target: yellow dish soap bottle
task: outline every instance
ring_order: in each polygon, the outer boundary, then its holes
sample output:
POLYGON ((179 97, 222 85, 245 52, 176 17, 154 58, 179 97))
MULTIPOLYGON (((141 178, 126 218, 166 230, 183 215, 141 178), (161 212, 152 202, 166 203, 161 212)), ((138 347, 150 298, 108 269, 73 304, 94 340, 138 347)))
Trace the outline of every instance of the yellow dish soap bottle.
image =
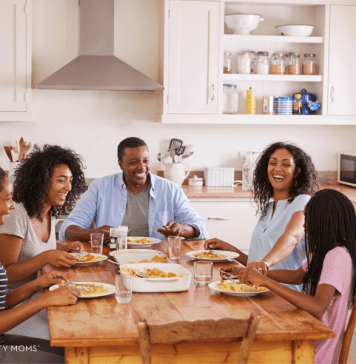
POLYGON ((250 89, 246 91, 246 114, 255 115, 256 113, 256 91, 251 89, 253 88, 251 86, 250 89))

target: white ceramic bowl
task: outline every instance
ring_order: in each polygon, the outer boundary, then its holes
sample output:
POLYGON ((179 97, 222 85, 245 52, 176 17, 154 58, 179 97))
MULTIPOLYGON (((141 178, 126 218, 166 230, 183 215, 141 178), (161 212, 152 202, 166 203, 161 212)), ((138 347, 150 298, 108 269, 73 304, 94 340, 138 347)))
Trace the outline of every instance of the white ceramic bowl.
POLYGON ((303 37, 310 36, 315 26, 309 25, 280 25, 275 27, 279 32, 281 35, 288 36, 298 36, 303 37))
POLYGON ((236 13, 234 14, 226 14, 225 17, 225 21, 227 28, 228 28, 234 32, 234 34, 250 34, 249 32, 257 28, 259 22, 264 20, 262 16, 261 15, 253 14, 248 14, 236 13))

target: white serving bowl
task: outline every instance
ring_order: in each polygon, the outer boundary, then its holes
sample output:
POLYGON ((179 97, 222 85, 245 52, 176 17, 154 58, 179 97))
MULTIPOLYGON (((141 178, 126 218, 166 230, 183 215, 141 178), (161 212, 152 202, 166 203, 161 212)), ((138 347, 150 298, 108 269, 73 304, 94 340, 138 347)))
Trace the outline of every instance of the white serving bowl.
POLYGON ((279 32, 281 35, 288 36, 298 36, 303 37, 310 36, 315 26, 309 25, 280 25, 275 27, 279 32))
POLYGON ((248 14, 236 13, 234 14, 226 14, 225 17, 225 21, 227 28, 228 28, 234 32, 234 34, 250 34, 249 32, 257 28, 259 22, 264 20, 262 16, 261 15, 253 14, 248 14))

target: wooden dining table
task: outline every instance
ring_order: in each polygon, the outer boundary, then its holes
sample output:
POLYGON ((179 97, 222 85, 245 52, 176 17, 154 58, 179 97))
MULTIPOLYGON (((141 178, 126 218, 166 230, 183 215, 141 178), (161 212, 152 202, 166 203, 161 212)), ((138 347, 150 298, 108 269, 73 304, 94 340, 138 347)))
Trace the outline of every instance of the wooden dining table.
MULTIPOLYGON (((131 303, 121 304, 116 301, 115 294, 95 298, 79 299, 75 305, 67 306, 54 306, 47 308, 47 313, 51 346, 65 347, 65 361, 70 364, 99 363, 141 364, 137 324, 138 319, 145 318, 149 324, 166 324, 178 321, 191 321, 208 319, 237 318, 248 318, 253 311, 259 313, 261 317, 248 363, 281 363, 310 364, 314 363, 314 340, 334 337, 334 332, 307 312, 297 308, 271 291, 252 297, 233 297, 214 291, 207 286, 196 286, 192 277, 190 288, 183 292, 145 293, 133 293, 131 303)), ((228 337, 227 331, 227 339, 194 341, 152 345, 152 364, 165 363, 183 364, 194 363, 237 363, 240 342, 228 337)), ((64 269, 54 268, 65 272, 69 281, 80 282, 100 282, 115 285, 115 276, 118 272, 118 265, 109 260, 87 267, 64 269)), ((203 241, 185 241, 182 245, 180 258, 176 263, 182 265, 193 274, 193 262, 185 255, 189 251, 203 249, 203 241)), ((213 281, 220 280, 219 269, 234 262, 221 263, 215 262, 213 270, 213 281)), ((168 253, 166 239, 151 248, 168 253)), ((90 251, 90 244, 84 243, 85 250, 90 251)), ((43 271, 55 269, 47 264, 43 271)), ((108 255, 109 249, 104 246, 104 254, 108 255)))

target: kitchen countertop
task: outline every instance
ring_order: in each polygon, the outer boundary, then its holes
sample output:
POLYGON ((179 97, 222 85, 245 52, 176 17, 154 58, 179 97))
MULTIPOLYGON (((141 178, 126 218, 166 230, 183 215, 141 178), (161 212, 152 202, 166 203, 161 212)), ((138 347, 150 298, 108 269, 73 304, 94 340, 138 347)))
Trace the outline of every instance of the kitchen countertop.
MULTIPOLYGON (((205 186, 199 187, 195 187, 187 185, 183 185, 182 189, 188 198, 252 198, 252 193, 248 191, 242 191, 242 186, 240 185, 233 187, 209 187, 205 186)), ((356 208, 356 188, 336 183, 332 183, 330 184, 321 184, 319 189, 333 189, 339 191, 347 196, 351 200, 356 208)))

